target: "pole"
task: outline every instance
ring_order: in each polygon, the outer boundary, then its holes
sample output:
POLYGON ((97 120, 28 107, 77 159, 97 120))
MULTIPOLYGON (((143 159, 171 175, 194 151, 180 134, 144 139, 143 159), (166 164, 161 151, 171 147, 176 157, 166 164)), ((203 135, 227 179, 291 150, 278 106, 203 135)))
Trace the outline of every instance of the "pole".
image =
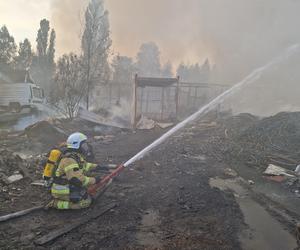
POLYGON ((135 77, 134 86, 134 92, 133 97, 134 101, 133 99, 134 104, 133 113, 134 113, 133 118, 133 127, 136 128, 137 120, 136 122, 137 116, 137 90, 138 80, 138 76, 136 73, 135 77))
POLYGON ((143 103, 144 99, 143 101, 144 95, 144 87, 142 87, 141 92, 141 97, 140 101, 141 99, 140 103, 142 103, 140 105, 141 115, 143 115, 143 103))
POLYGON ((163 121, 164 113, 164 95, 165 89, 166 88, 162 87, 161 96, 161 118, 160 116, 161 121, 163 121))
POLYGON ((179 104, 179 84, 180 78, 181 77, 177 76, 176 91, 175 97, 176 101, 175 99, 176 105, 176 119, 178 120, 179 104))

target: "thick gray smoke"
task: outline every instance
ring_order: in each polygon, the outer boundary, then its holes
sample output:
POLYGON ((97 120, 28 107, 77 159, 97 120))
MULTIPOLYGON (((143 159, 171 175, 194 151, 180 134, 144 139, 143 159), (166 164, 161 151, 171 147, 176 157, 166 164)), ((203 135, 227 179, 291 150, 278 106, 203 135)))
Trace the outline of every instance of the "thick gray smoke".
MULTIPOLYGON (((300 20, 299 10, 300 6, 300 1, 292 0, 225 0, 150 0, 107 0, 106 5, 110 13, 110 20, 115 51, 131 56, 135 55, 141 43, 149 41, 157 42, 160 47, 163 58, 178 63, 182 61, 189 62, 201 61, 208 57, 216 64, 220 75, 219 79, 228 84, 236 82, 256 67, 268 61, 279 51, 300 40, 300 33, 296 31, 300 20)), ((52 20, 58 33, 58 44, 62 46, 62 50, 69 51, 81 45, 78 39, 83 18, 83 10, 88 0, 52 0, 52 20)))
POLYGON ((57 54, 60 55, 71 52, 75 52, 79 51, 81 44, 81 38, 82 30, 84 26, 84 12, 88 2, 88 0, 51 0, 51 6, 50 4, 51 12, 51 24, 55 29, 57 33, 57 54))
MULTIPOLYGON (((201 62, 207 57, 216 65, 217 77, 214 78, 217 83, 226 84, 233 84, 239 81, 257 67, 265 64, 282 52, 286 48, 300 41, 300 35, 298 28, 300 21, 299 11, 300 7, 300 1, 293 0, 180 0, 106 0, 106 6, 110 13, 110 18, 114 52, 134 57, 143 42, 153 41, 158 44, 164 61, 169 60, 176 64, 182 61, 193 63, 197 61, 201 62)), ((53 0, 52 9, 54 23, 57 27, 59 39, 64 39, 57 42, 68 52, 74 45, 79 46, 81 42, 76 42, 80 28, 80 9, 86 5, 87 0, 53 0)), ((280 69, 275 69, 262 79, 269 89, 273 84, 281 85, 280 89, 285 89, 284 95, 289 96, 288 90, 284 88, 282 84, 291 87, 299 80, 297 72, 300 59, 295 57, 292 61, 288 62, 280 69)), ((292 91, 298 91, 298 87, 292 91)), ((255 96, 249 99, 255 100, 255 96)))

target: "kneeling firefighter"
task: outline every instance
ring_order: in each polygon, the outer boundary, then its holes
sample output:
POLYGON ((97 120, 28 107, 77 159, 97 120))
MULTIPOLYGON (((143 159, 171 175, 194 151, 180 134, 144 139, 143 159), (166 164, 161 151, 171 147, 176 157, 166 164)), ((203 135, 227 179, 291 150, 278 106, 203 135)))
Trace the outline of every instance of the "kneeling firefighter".
POLYGON ((54 199, 49 203, 48 207, 51 207, 59 209, 80 209, 89 207, 92 201, 91 197, 87 192, 88 187, 100 181, 100 177, 87 177, 87 172, 97 167, 98 165, 86 161, 86 157, 90 154, 91 149, 87 142, 87 137, 83 134, 78 132, 68 136, 66 149, 62 152, 60 157, 52 171, 53 181, 51 185, 51 194, 54 199))

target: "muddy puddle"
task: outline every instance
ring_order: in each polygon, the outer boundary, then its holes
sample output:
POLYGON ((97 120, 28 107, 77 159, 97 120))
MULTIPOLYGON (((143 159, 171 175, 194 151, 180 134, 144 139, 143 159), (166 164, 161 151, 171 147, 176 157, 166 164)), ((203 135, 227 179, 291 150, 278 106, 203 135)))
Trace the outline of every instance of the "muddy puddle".
POLYGON ((147 246, 153 248, 158 248, 162 247, 161 236, 161 234, 159 229, 160 223, 161 225, 160 218, 157 210, 148 209, 144 214, 142 218, 141 224, 137 233, 136 237, 140 245, 147 246))
POLYGON ((288 250, 297 249, 297 244, 296 239, 287 231, 283 228, 281 224, 276 220, 259 204, 253 200, 248 196, 247 190, 242 187, 238 182, 238 178, 232 179, 210 178, 210 186, 215 187, 221 190, 229 190, 233 191, 237 201, 241 209, 244 216, 244 220, 248 227, 248 228, 242 231, 240 235, 240 239, 241 243, 243 249, 248 250, 264 249, 265 250, 281 250, 283 249, 288 250))

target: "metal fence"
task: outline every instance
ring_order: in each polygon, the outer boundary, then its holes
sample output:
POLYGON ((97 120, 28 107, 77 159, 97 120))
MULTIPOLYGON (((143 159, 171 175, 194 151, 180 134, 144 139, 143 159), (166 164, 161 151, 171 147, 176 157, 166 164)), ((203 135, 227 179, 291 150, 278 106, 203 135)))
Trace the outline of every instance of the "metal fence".
POLYGON ((115 105, 123 106, 127 105, 124 112, 130 112, 127 116, 133 117, 132 123, 135 123, 142 116, 159 121, 167 121, 182 120, 225 91, 228 87, 225 85, 206 83, 196 83, 180 82, 178 78, 139 78, 145 81, 142 83, 137 82, 138 78, 133 83, 126 83, 110 82, 106 85, 96 86, 92 95, 92 99, 94 104, 93 109, 109 109, 115 105))

